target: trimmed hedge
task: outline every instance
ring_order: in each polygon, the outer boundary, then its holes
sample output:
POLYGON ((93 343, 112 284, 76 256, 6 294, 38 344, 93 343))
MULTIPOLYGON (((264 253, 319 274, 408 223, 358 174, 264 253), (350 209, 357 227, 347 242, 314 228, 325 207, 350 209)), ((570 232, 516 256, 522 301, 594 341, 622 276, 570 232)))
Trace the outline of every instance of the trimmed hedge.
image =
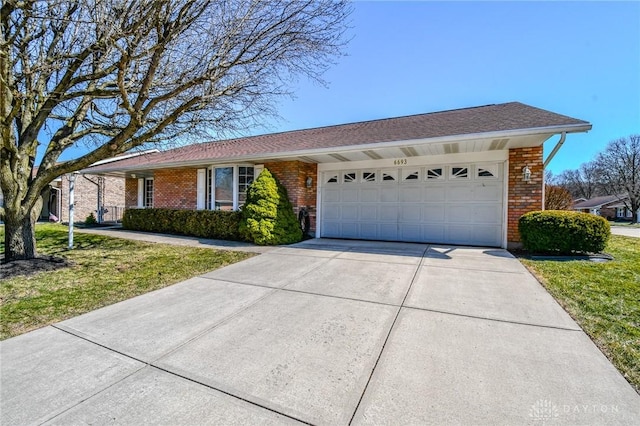
POLYGON ((126 209, 122 221, 124 229, 143 231, 184 235, 204 238, 230 240, 242 240, 239 231, 239 223, 242 215, 239 211, 184 210, 157 208, 150 209, 126 209))
POLYGON ((519 230, 522 242, 525 249, 532 252, 548 252, 560 254, 585 253, 598 253, 604 249, 610 236, 610 227, 608 222, 602 217, 587 213, 556 210, 548 210, 546 211, 536 211, 527 213, 519 219, 519 230))
POLYGON ((301 241, 303 234, 292 206, 288 198, 287 191, 267 169, 263 169, 259 176, 248 188, 246 200, 242 210, 242 219, 240 223, 240 234, 247 240, 259 245, 270 245, 289 244, 301 241))

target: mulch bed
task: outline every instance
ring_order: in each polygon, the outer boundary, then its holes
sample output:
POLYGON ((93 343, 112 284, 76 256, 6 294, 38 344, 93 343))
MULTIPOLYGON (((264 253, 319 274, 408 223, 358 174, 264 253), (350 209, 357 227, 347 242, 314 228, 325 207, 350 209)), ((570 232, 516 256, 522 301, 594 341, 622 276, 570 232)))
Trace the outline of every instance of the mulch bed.
POLYGON ((24 260, 18 260, 7 263, 4 262, 4 254, 0 254, 0 279, 7 279, 19 276, 28 276, 39 272, 52 271, 68 267, 72 265, 72 262, 65 258, 53 256, 38 256, 34 259, 24 260))

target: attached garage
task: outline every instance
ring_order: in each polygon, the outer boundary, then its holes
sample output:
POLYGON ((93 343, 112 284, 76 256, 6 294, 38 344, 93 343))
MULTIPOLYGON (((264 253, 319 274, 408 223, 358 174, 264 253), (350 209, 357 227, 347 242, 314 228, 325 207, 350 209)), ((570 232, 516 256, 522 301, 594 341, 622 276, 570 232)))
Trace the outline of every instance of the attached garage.
POLYGON ((503 246, 505 212, 504 199, 504 162, 487 163, 405 166, 389 168, 345 169, 322 172, 320 204, 320 232, 322 237, 460 244, 488 246, 503 246))

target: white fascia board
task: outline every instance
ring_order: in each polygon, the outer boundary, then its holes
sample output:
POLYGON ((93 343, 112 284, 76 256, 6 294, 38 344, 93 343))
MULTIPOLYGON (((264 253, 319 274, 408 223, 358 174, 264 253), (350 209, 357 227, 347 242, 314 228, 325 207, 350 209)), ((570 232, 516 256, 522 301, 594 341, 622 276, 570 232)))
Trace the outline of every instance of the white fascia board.
POLYGON ((141 165, 121 168, 105 169, 101 173, 112 171, 129 171, 159 169, 179 167, 193 167, 222 164, 237 164, 241 162, 247 162, 256 161, 263 162, 271 160, 330 153, 343 153, 386 148, 449 143, 454 142, 462 142, 483 139, 511 138, 521 136, 547 135, 540 142, 540 146, 551 136, 564 132, 568 133, 585 132, 592 128, 591 124, 577 124, 575 125, 553 126, 525 129, 446 136, 434 138, 392 141, 335 147, 331 147, 273 153, 248 155, 229 158, 169 162, 158 164, 141 165))
POLYGON ((391 168, 417 166, 432 165, 441 165, 488 162, 503 162, 508 160, 508 150, 501 150, 499 151, 490 151, 448 154, 425 156, 410 157, 404 158, 402 164, 397 163, 398 159, 387 159, 356 161, 328 163, 318 163, 318 172, 349 169, 384 168, 391 168))

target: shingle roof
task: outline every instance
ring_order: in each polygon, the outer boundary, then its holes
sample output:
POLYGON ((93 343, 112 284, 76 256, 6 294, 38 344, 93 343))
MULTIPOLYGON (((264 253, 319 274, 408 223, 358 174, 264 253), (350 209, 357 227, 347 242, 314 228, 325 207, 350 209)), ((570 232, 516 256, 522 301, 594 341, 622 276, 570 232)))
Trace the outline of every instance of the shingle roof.
POLYGON ((303 152, 318 149, 335 149, 368 144, 421 139, 428 139, 451 136, 559 126, 591 126, 588 122, 515 102, 506 103, 376 120, 240 138, 221 141, 195 144, 149 155, 145 155, 91 168, 91 172, 121 168, 129 169, 136 166, 147 167, 167 163, 195 162, 203 160, 224 160, 299 151, 303 152))
POLYGON ((578 209, 582 209, 595 208, 618 201, 622 200, 626 198, 626 196, 620 195, 609 195, 607 196, 602 196, 591 198, 591 199, 574 204, 573 208, 577 210, 578 209))

